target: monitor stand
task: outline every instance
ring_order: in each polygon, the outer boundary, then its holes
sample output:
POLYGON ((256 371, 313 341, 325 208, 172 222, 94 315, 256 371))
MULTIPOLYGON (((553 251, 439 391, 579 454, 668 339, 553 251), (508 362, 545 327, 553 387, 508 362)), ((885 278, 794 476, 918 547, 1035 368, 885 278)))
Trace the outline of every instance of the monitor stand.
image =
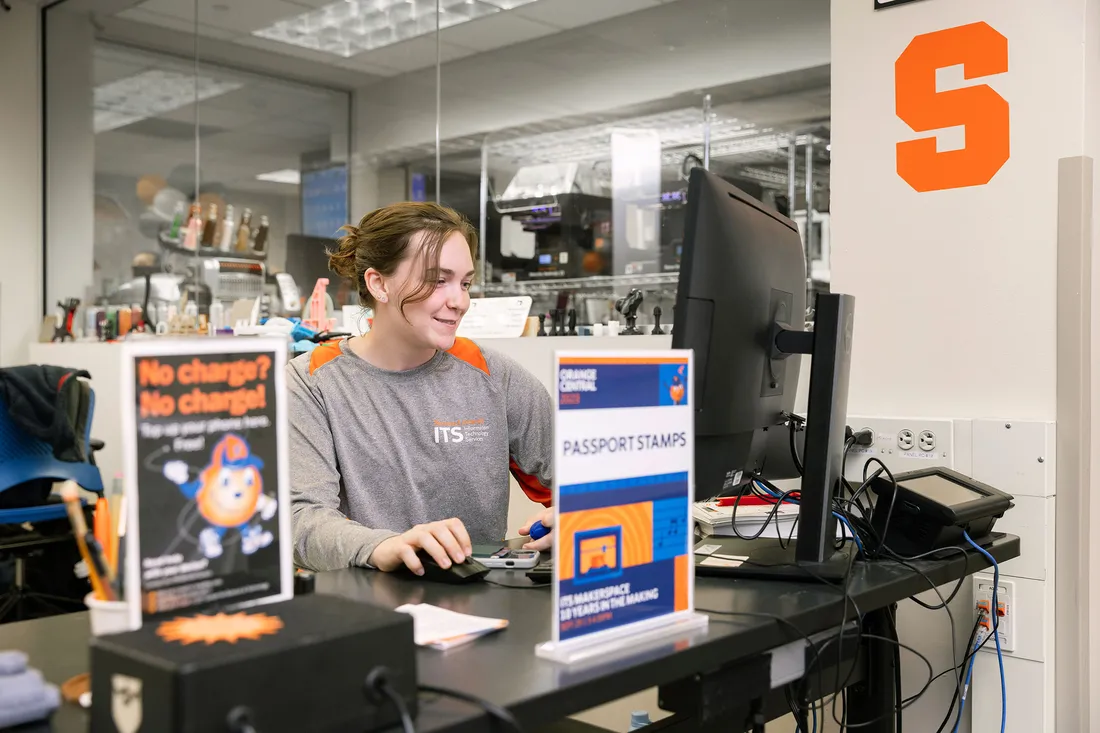
POLYGON ((852 561, 851 552, 847 549, 835 551, 822 562, 799 561, 796 557, 795 540, 786 543, 786 548, 782 547, 778 539, 761 537, 753 540, 744 540, 739 537, 702 537, 699 544, 718 544, 722 547, 715 554, 748 558, 736 567, 700 564, 707 556, 696 556, 695 573, 700 576, 733 577, 737 578, 804 581, 816 579, 841 582, 848 576, 852 561))
MULTIPOLYGON (((849 295, 825 293, 817 295, 814 331, 790 330, 777 323, 773 338, 776 355, 811 354, 811 363, 805 445, 803 453, 804 469, 800 490, 798 536, 784 549, 777 538, 742 539, 735 537, 705 538, 705 544, 713 540, 725 547, 723 554, 748 558, 741 565, 722 569, 725 576, 804 580, 814 576, 828 580, 843 580, 848 573, 854 548, 848 543, 841 552, 833 549, 837 533, 832 501, 841 484, 843 465, 854 310, 854 299, 849 295)), ((702 575, 719 568, 698 563, 696 568, 702 575)))

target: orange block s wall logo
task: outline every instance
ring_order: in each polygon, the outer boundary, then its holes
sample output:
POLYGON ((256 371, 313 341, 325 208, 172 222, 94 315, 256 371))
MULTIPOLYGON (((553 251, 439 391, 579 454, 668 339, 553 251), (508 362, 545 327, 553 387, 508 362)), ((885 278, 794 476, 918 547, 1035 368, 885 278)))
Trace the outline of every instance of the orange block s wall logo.
POLYGON ((966 143, 962 149, 938 152, 935 136, 900 142, 896 146, 897 174, 918 192, 925 192, 984 185, 994 177, 1010 157, 1010 122, 1008 102, 990 86, 982 84, 937 92, 936 83, 937 70, 962 64, 967 81, 1008 71, 1008 40, 985 22, 978 22, 916 36, 895 62, 895 99, 897 116, 915 132, 924 133, 963 125, 966 143))

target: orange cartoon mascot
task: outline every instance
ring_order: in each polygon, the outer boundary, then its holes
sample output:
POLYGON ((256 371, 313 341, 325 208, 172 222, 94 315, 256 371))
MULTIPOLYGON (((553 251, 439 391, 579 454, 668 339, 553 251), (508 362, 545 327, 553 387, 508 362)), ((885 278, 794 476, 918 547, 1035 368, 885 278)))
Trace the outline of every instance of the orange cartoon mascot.
POLYGON ((227 530, 234 528, 240 533, 242 553, 249 555, 273 542, 273 534, 253 519, 258 513, 262 521, 270 520, 276 514, 277 500, 262 492, 262 460, 252 455, 248 443, 242 438, 233 434, 226 434, 214 446, 209 464, 200 471, 198 479, 190 481, 188 465, 182 461, 170 461, 164 465, 163 474, 177 485, 186 497, 195 500, 200 514, 209 525, 198 534, 199 546, 206 558, 216 558, 223 553, 222 540, 227 530))
POLYGON ((669 396, 675 405, 679 405, 685 397, 685 386, 679 375, 674 375, 670 386, 669 387, 669 396))

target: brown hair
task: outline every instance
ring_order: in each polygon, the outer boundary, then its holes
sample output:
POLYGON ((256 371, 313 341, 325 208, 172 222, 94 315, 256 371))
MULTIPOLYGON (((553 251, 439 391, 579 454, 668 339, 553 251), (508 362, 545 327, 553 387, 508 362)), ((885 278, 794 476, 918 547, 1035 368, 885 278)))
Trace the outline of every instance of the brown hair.
POLYGON ((371 267, 384 276, 392 276, 402 261, 418 253, 410 252, 410 245, 416 233, 422 233, 419 249, 424 264, 423 281, 419 288, 403 295, 399 306, 402 313, 407 304, 427 300, 438 276, 440 252, 445 241, 454 233, 462 234, 469 246, 472 259, 477 257, 477 235, 472 225, 460 214, 452 209, 434 203, 402 202, 379 208, 363 216, 358 225, 344 225, 345 236, 338 239, 336 250, 329 252, 329 266, 332 271, 356 285, 360 303, 367 307, 373 307, 376 301, 367 288, 364 275, 371 267))

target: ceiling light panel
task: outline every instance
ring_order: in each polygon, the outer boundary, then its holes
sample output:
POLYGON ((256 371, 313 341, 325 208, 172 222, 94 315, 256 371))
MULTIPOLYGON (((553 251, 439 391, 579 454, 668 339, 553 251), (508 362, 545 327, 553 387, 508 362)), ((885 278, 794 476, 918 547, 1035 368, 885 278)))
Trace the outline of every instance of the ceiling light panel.
POLYGON ((146 119, 159 116, 192 103, 209 99, 242 88, 242 83, 189 74, 167 70, 151 69, 122 79, 98 86, 94 90, 94 129, 97 133, 119 128, 146 119))
POLYGON ((300 184, 300 171, 295 169, 283 169, 281 170, 273 171, 266 173, 262 173, 256 176, 256 180, 270 182, 298 185, 300 184))
MULTIPOLYGON (((436 32, 436 0, 338 0, 318 9, 285 19, 253 32, 255 36, 327 53, 345 58, 436 32)), ((438 28, 447 28, 528 4, 538 0, 441 0, 438 28)))

